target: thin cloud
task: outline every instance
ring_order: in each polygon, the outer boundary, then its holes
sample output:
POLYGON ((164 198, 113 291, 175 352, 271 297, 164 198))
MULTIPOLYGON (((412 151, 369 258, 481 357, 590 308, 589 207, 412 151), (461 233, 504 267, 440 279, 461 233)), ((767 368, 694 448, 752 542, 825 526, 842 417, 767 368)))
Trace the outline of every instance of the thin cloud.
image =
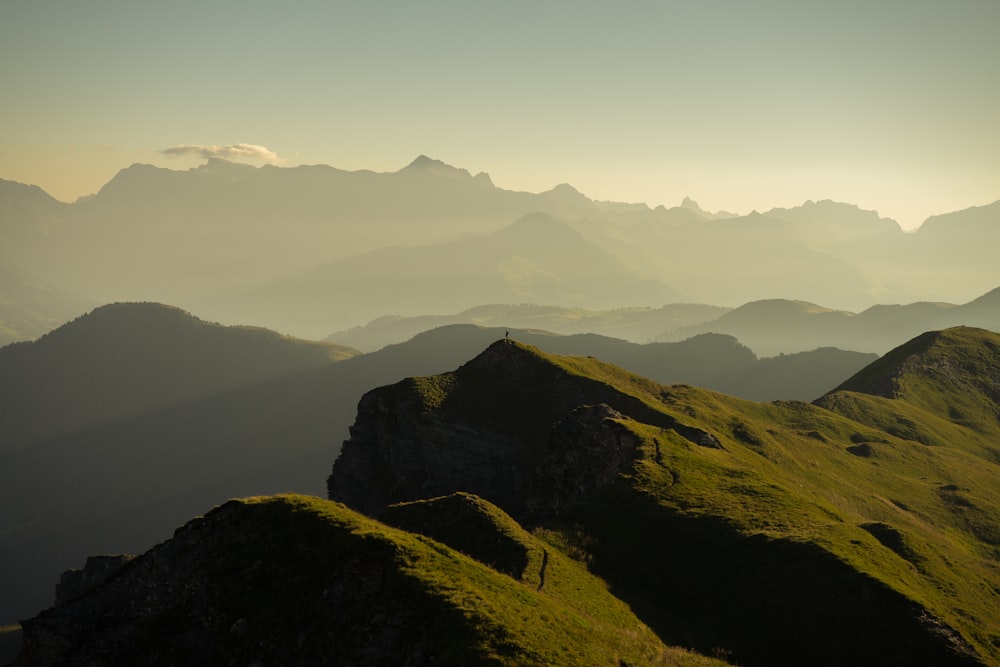
POLYGON ((266 147, 258 145, 240 143, 226 146, 214 145, 180 145, 167 148, 162 150, 162 154, 173 157, 190 156, 197 156, 205 158, 221 158, 229 160, 258 160, 273 164, 279 164, 285 161, 281 157, 266 147))

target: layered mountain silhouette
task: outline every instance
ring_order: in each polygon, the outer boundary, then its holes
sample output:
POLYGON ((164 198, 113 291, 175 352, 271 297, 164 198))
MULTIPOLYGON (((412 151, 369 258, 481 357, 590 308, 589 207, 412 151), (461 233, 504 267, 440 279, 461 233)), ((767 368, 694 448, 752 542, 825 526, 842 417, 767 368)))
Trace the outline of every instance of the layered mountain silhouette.
POLYGON ((773 298, 821 303, 838 310, 861 311, 875 303, 964 302, 1000 283, 990 250, 995 246, 1000 202, 934 217, 914 233, 903 233, 895 222, 848 204, 823 201, 743 216, 710 214, 688 200, 674 208, 594 201, 564 183, 542 193, 515 192, 496 187, 489 178, 422 156, 396 172, 345 171, 325 166, 257 168, 216 159, 184 172, 137 164, 123 170, 95 195, 70 204, 59 203, 34 186, 0 182, 0 262, 18 270, 30 268, 35 281, 95 303, 126 300, 163 300, 226 322, 253 322, 312 338, 362 324, 378 316, 451 312, 493 301, 602 308, 611 293, 622 297, 610 307, 637 305, 658 308, 681 293, 689 300, 726 306, 773 298), (482 284, 489 294, 469 301, 460 257, 441 265, 438 280, 431 280, 434 252, 426 246, 472 253, 465 260, 495 278, 482 284), (349 265, 381 279, 374 282, 352 277, 348 283, 373 298, 364 301, 342 284, 338 289, 352 307, 332 308, 314 297, 349 265), (570 226, 592 245, 584 252, 579 238, 537 229, 532 237, 517 236, 517 220, 540 213, 570 226), (413 283, 435 287, 432 291, 401 290, 387 276, 400 274, 403 266, 418 270, 413 283), (468 236, 519 248, 517 254, 494 255, 476 249, 468 236), (641 285, 604 273, 609 259, 646 281, 641 285), (298 302, 276 296, 294 284, 313 297, 298 302), (245 294, 248 285, 273 295, 255 302, 245 294), (596 246, 602 251, 593 276, 585 271, 596 246))
POLYGON ((103 306, 34 341, 0 348, 0 401, 8 415, 0 425, 0 450, 10 450, 41 440, 139 416, 228 390, 300 371, 315 369, 358 354, 355 350, 332 343, 318 343, 290 338, 265 329, 246 327, 224 327, 204 322, 181 310, 154 303, 122 303, 103 306))
POLYGON ((290 323, 294 328, 315 331, 318 338, 329 331, 322 328, 332 315, 342 322, 354 316, 366 321, 388 312, 411 316, 466 309, 485 302, 558 304, 602 309, 681 301, 683 296, 663 282, 639 275, 566 224, 540 213, 526 216, 490 234, 427 246, 386 248, 325 265, 299 278, 248 290, 246 294, 228 297, 228 307, 239 308, 248 313, 258 309, 276 315, 275 321, 290 323))
POLYGON ((939 302, 917 302, 904 305, 877 305, 858 313, 835 310, 807 302, 773 299, 751 302, 723 314, 716 320, 681 327, 657 336, 658 340, 681 340, 697 334, 711 332, 733 335, 762 355, 772 355, 812 349, 820 345, 884 354, 899 342, 929 330, 966 325, 1000 331, 1000 287, 995 289, 967 303, 959 305, 939 302))
POLYGON ((95 305, 80 297, 55 288, 31 277, 29 272, 14 268, 0 259, 0 346, 17 341, 35 339, 90 309, 95 305))
POLYGON ((644 343, 652 341, 673 342, 708 333, 719 333, 734 336, 763 356, 790 354, 827 347, 883 354, 902 341, 929 330, 966 325, 995 330, 1000 329, 1000 287, 964 304, 933 302, 875 305, 859 313, 834 309, 808 302, 779 299, 753 301, 734 308, 682 303, 653 308, 617 308, 603 311, 527 304, 479 306, 453 315, 390 316, 377 318, 366 325, 336 332, 325 338, 366 351, 406 340, 420 332, 439 326, 462 323, 490 326, 504 325, 541 329, 562 334, 593 333, 644 343))
POLYGON ((453 324, 471 324, 488 327, 515 327, 521 329, 538 329, 560 334, 593 333, 641 343, 648 342, 668 331, 715 320, 730 309, 706 304, 679 303, 653 308, 632 308, 620 307, 609 310, 593 310, 560 306, 548 306, 528 304, 494 304, 477 306, 452 315, 385 316, 377 318, 367 324, 332 333, 323 340, 341 343, 366 352, 376 350, 390 344, 402 342, 424 331, 453 324))
MULTIPOLYGON (((348 433, 359 400, 367 390, 411 376, 444 372, 469 359, 503 334, 505 329, 458 325, 439 328, 371 354, 357 355, 348 347, 295 340, 260 328, 224 326, 204 322, 177 308, 151 303, 120 303, 102 307, 34 341, 0 348, 0 393, 6 407, 0 420, 0 539, 0 623, 13 622, 51 603, 53 574, 80 564, 89 553, 142 552, 189 517, 232 497, 289 491, 322 495, 325 488, 316 470, 328 467, 348 433)), ((748 398, 815 398, 873 360, 872 356, 831 349, 786 356, 780 371, 729 336, 708 335, 677 343, 645 345, 594 335, 563 336, 511 328, 513 336, 554 352, 600 356, 663 382, 685 382, 733 391, 748 398)))
MULTIPOLYGON (((688 385, 664 385, 588 356, 553 355, 516 340, 498 339, 453 372, 411 377, 366 393, 327 484, 333 503, 291 494, 229 502, 182 527, 172 538, 136 558, 87 561, 98 584, 84 587, 88 573, 64 575, 60 605, 25 622, 21 664, 56 663, 69 659, 208 663, 228 660, 420 664, 430 660, 480 664, 712 664, 709 658, 667 647, 684 645, 738 664, 979 665, 1000 664, 996 561, 1000 512, 996 376, 1000 335, 980 329, 959 328, 924 334, 891 351, 812 404, 799 401, 751 402, 688 385)), ((331 369, 360 363, 360 356, 332 365, 331 369)))

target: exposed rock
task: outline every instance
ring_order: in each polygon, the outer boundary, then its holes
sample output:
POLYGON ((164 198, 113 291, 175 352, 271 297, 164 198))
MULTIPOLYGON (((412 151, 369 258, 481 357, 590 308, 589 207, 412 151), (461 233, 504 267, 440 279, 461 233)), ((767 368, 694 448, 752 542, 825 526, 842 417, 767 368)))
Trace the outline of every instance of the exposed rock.
POLYGON ((700 446, 722 447, 717 438, 704 430, 689 426, 604 382, 568 372, 546 360, 535 348, 502 339, 453 373, 427 378, 413 378, 369 392, 360 400, 357 417, 328 480, 329 497, 373 516, 390 504, 466 491, 491 501, 523 521, 528 507, 553 509, 584 492, 570 492, 570 484, 589 491, 611 480, 629 456, 617 452, 621 430, 610 426, 599 436, 586 427, 572 428, 574 420, 602 422, 613 414, 671 430, 700 446), (604 408, 582 412, 558 427, 577 408, 604 404, 604 408), (572 433, 591 441, 579 443, 589 453, 575 453, 572 433), (566 483, 543 480, 557 472, 567 478, 566 483), (536 490, 546 499, 530 500, 536 490))
POLYGON ((71 569, 63 572, 56 587, 55 606, 59 606, 99 586, 116 574, 136 556, 121 553, 120 555, 100 555, 88 557, 83 570, 71 569))
POLYGON ((575 410, 554 428, 547 456, 536 470, 532 492, 526 500, 527 511, 533 520, 539 520, 556 515, 563 506, 579 500, 589 493, 607 485, 620 473, 626 471, 635 459, 639 438, 620 423, 626 417, 606 404, 583 406, 575 410))

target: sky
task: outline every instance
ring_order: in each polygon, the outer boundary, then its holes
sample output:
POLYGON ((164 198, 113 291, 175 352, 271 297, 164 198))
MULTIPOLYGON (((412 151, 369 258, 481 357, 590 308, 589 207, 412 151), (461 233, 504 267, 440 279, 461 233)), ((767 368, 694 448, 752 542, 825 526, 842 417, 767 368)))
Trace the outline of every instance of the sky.
POLYGON ((327 164, 344 169, 399 170, 421 153, 475 173, 486 171, 500 188, 541 192, 565 181, 593 199, 675 206, 689 196, 706 209, 743 213, 823 199, 853 203, 914 228, 929 216, 1000 200, 1000 3, 996 0, 732 0, 439 2, 328 2, 52 0, 0 0, 0 178, 38 185, 63 202, 95 192, 121 169, 137 162, 188 170, 213 154, 253 164, 327 164))

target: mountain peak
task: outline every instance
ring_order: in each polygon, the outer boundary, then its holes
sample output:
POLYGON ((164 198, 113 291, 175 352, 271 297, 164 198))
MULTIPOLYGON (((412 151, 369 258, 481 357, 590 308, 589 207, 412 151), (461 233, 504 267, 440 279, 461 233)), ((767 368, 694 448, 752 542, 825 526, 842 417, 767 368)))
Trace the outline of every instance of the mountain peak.
POLYGON ((997 391, 996 378, 1000 377, 1000 334, 977 328, 961 326, 937 331, 929 331, 894 349, 846 381, 833 392, 848 391, 902 400, 949 420, 975 427, 983 415, 993 430, 1000 415, 1000 396, 997 391))
POLYGON ((474 177, 465 169, 455 167, 442 161, 428 157, 427 155, 421 154, 399 172, 398 173, 428 174, 436 176, 442 176, 464 180, 470 180, 474 177))

